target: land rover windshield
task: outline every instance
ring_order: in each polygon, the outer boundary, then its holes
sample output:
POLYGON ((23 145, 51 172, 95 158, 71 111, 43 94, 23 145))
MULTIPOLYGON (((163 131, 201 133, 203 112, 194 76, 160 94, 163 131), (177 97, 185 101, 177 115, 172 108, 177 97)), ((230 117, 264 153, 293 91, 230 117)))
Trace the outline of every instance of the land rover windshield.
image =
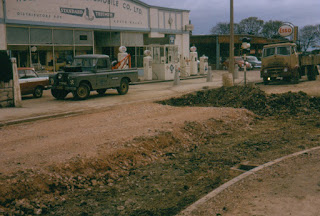
POLYGON ((279 55, 286 56, 290 55, 290 51, 291 47, 289 46, 280 46, 278 47, 273 47, 265 48, 263 52, 263 57, 267 57, 275 55, 279 55))
POLYGON ((72 66, 77 67, 92 68, 96 66, 98 59, 92 58, 75 58, 72 64, 72 66))

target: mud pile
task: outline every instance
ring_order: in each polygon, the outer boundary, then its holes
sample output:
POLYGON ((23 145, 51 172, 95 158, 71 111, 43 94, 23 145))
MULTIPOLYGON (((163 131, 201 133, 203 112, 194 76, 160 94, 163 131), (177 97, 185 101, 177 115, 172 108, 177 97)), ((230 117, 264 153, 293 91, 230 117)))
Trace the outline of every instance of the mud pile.
POLYGON ((302 92, 295 93, 291 92, 280 94, 273 94, 269 95, 254 85, 244 86, 223 87, 216 89, 201 91, 185 95, 179 98, 173 98, 163 101, 158 102, 163 105, 180 106, 191 106, 222 107, 245 108, 259 115, 264 116, 294 115, 299 114, 307 114, 318 113, 320 110, 320 97, 309 97, 306 93, 302 92))

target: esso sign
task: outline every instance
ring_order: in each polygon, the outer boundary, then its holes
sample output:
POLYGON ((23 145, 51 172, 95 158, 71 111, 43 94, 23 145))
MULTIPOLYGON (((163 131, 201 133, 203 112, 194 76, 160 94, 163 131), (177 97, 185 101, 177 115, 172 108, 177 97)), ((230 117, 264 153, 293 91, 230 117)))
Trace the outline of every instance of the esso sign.
POLYGON ((291 35, 293 32, 294 31, 292 26, 288 25, 284 25, 280 27, 278 31, 278 32, 282 37, 286 37, 291 35))

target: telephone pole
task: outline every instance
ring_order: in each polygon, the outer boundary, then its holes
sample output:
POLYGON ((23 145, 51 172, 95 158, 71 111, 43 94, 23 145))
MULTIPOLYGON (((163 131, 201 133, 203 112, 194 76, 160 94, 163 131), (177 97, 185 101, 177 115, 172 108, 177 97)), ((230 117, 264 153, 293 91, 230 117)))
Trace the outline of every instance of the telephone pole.
POLYGON ((233 0, 230 0, 230 38, 229 49, 230 47, 229 54, 229 73, 232 73, 233 75, 233 82, 234 80, 234 13, 233 0))

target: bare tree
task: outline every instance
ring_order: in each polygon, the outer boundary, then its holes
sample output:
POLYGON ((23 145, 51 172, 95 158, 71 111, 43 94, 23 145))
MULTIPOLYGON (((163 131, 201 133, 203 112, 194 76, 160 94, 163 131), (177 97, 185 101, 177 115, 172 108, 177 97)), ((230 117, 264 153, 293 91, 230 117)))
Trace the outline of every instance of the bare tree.
POLYGON ((264 21, 259 19, 256 17, 250 17, 245 19, 244 19, 240 21, 239 25, 239 29, 241 34, 246 34, 259 35, 262 29, 264 22, 264 21))
MULTIPOLYGON (((230 34, 230 23, 225 23, 221 22, 219 23, 210 30, 211 34, 220 35, 226 35, 230 34)), ((239 24, 235 23, 234 24, 234 33, 236 34, 240 34, 239 28, 239 24)))
POLYGON ((230 33, 230 23, 227 23, 219 22, 217 25, 212 28, 210 32, 213 34, 222 35, 226 35, 230 33))
POLYGON ((302 28, 299 33, 300 44, 303 51, 307 51, 310 47, 314 47, 320 39, 320 25, 307 25, 302 28))
POLYGON ((273 38, 277 36, 278 36, 278 30, 283 23, 282 21, 275 21, 271 20, 267 22, 263 25, 261 33, 262 36, 268 38, 273 38))

